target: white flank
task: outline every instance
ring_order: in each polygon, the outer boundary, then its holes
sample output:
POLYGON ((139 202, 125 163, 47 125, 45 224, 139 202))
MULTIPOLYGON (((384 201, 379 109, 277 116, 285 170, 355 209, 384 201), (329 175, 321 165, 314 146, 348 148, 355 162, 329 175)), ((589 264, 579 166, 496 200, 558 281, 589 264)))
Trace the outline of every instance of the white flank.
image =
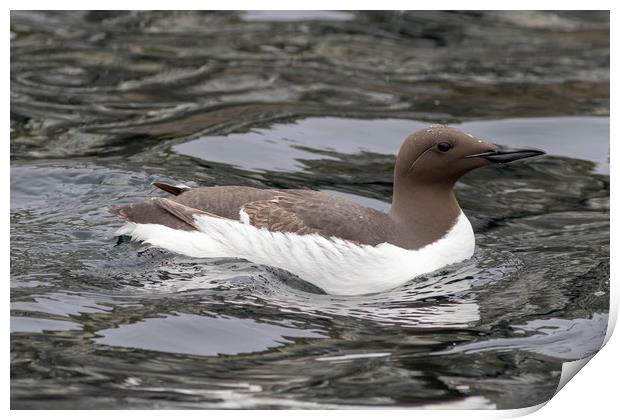
POLYGON ((241 223, 248 225, 250 225, 250 218, 243 208, 240 209, 239 214, 241 223))
POLYGON ((282 268, 319 287, 331 294, 350 295, 378 292, 403 284, 416 276, 434 271, 444 266, 470 258, 474 251, 474 233, 467 218, 462 212, 451 230, 442 238, 418 250, 407 250, 385 242, 376 246, 360 245, 337 238, 328 239, 316 234, 308 235, 299 235, 292 233, 272 232, 243 223, 244 215, 240 214, 242 222, 233 220, 206 216, 194 216, 199 230, 193 231, 176 230, 162 225, 126 223, 116 234, 130 236, 134 239, 181 254, 193 257, 224 258, 241 258, 260 264, 282 268))

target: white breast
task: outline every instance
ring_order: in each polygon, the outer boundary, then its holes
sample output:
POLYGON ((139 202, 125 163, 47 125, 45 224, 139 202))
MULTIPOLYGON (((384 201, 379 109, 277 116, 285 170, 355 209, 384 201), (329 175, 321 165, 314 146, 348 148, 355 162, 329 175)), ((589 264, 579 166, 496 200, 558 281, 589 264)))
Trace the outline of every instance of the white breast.
POLYGON ((159 247, 192 257, 227 258, 242 258, 257 263, 282 268, 321 288, 330 294, 351 295, 377 292, 401 285, 416 276, 436 270, 444 266, 470 258, 474 251, 474 233, 467 218, 462 212, 451 230, 442 238, 418 250, 408 250, 386 243, 375 246, 359 245, 337 238, 328 239, 316 234, 308 235, 299 235, 292 233, 272 232, 233 220, 203 216, 196 216, 198 231, 183 231, 156 224, 142 224, 128 223, 117 232, 159 247))

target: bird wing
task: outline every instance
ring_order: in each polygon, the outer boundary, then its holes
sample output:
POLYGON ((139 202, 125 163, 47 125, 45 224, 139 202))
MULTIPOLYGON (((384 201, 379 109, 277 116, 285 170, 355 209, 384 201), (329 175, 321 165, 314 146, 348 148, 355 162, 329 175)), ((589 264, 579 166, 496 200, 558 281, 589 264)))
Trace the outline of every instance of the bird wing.
POLYGON ((355 242, 374 245, 384 242, 392 232, 386 230, 392 228, 385 213, 353 203, 337 196, 310 190, 261 190, 245 187, 207 187, 192 189, 170 199, 159 197, 140 203, 110 208, 111 212, 130 222, 146 224, 160 224, 175 229, 190 230, 197 229, 194 215, 219 217, 247 222, 253 226, 275 232, 288 232, 301 235, 318 234, 326 238, 335 237, 355 242))
POLYGON ((289 190, 270 199, 251 202, 244 205, 241 210, 247 214, 250 224, 258 228, 262 228, 277 232, 290 232, 302 235, 309 234, 319 234, 325 237, 337 237, 357 242, 371 242, 380 243, 385 239, 380 237, 374 238, 369 236, 369 231, 377 232, 377 229, 367 229, 373 224, 377 224, 383 213, 348 201, 338 197, 314 191, 300 190, 293 191, 289 190))
POLYGON ((176 229, 188 230, 197 229, 194 217, 196 215, 203 215, 213 217, 221 217, 211 213, 190 207, 162 197, 157 197, 141 203, 136 203, 124 206, 113 206, 108 208, 110 212, 119 216, 127 221, 137 223, 148 223, 161 224, 176 229))
POLYGON ((183 193, 184 192, 191 190, 191 188, 185 185, 180 184, 176 185, 169 184, 161 182, 153 182, 152 185, 164 191, 174 195, 177 196, 183 193))
POLYGON ((319 233, 320 229, 310 226, 306 221, 303 214, 299 213, 299 210, 297 201, 286 196, 277 196, 272 199, 268 200, 257 201, 245 204, 242 209, 248 216, 249 220, 249 224, 258 228, 263 228, 271 231, 288 232, 293 232, 299 234, 306 234, 319 233))

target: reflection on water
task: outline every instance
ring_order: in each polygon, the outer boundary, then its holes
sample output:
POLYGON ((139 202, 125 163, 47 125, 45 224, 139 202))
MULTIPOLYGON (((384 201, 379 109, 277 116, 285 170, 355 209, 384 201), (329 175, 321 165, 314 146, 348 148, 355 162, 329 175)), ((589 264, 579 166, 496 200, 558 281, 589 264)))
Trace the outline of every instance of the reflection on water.
POLYGON ((268 13, 269 20, 248 23, 241 12, 167 12, 93 11, 89 12, 12 12, 11 17, 11 74, 12 152, 14 156, 47 157, 105 153, 128 154, 158 144, 158 140, 177 138, 206 131, 223 134, 264 125, 267 121, 298 116, 333 115, 369 118, 388 117, 432 121, 471 118, 609 114, 609 14, 605 12, 469 12, 354 13, 351 20, 319 20, 283 22, 275 19, 282 14, 268 13))
POLYGON ((593 354, 602 347, 607 328, 607 314, 594 313, 591 319, 548 319, 531 321, 524 325, 513 325, 516 334, 531 334, 527 337, 502 338, 486 340, 457 346, 451 350, 435 353, 438 354, 449 354, 455 352, 462 352, 466 353, 473 352, 496 351, 513 351, 517 348, 567 360, 577 360, 593 354))
POLYGON ((608 13, 538 12, 126 12, 14 12, 11 16, 11 395, 13 408, 320 408, 387 406, 439 408, 517 408, 544 402, 556 389, 562 363, 596 352, 605 334, 609 297, 609 38, 608 13), (113 237, 121 223, 106 211, 106 205, 129 203, 162 193, 149 186, 155 179, 190 184, 320 189, 384 211, 391 199, 393 159, 404 136, 432 121, 447 122, 496 143, 540 147, 550 154, 538 159, 476 170, 456 185, 459 201, 477 231, 475 257, 382 293, 358 296, 330 296, 286 272, 240 260, 188 258, 113 237))
POLYGON ((352 20, 355 16, 350 12, 333 11, 279 11, 263 10, 265 11, 246 11, 241 13, 241 19, 245 21, 270 21, 268 22, 284 21, 297 22, 310 20, 321 21, 341 21, 352 20))
MULTIPOLYGON (((339 160, 348 155, 366 153, 389 155, 396 154, 404 138, 411 133, 426 127, 428 123, 419 121, 384 119, 380 121, 333 118, 309 118, 290 124, 277 124, 265 129, 257 129, 241 134, 236 133, 225 136, 207 136, 175 146, 173 150, 178 153, 194 156, 206 161, 221 162, 249 170, 279 170, 290 171, 307 169, 306 161, 314 159, 339 160), (244 148, 248 153, 239 154, 239 147, 244 148)), ((559 118, 527 118, 492 121, 478 121, 451 125, 494 143, 518 146, 518 142, 528 142, 522 145, 539 147, 549 154, 597 162, 597 172, 609 174, 608 142, 609 134, 609 118, 583 117, 559 118)))
POLYGON ((284 337, 302 337, 321 338, 326 336, 316 332, 295 328, 273 325, 265 323, 261 324, 253 320, 224 317, 215 317, 180 314, 174 314, 165 318, 145 319, 133 324, 125 325, 111 329, 98 331, 102 337, 95 340, 97 343, 115 346, 132 347, 163 352, 191 354, 209 356, 227 354, 231 355, 264 351, 277 346, 294 343, 284 337), (153 335, 153 331, 158 331, 158 335, 153 335))
POLYGON ((10 317, 11 332, 27 332, 42 333, 46 331, 60 331, 80 329, 80 325, 73 322, 49 320, 48 319, 32 318, 22 316, 18 317, 10 317))

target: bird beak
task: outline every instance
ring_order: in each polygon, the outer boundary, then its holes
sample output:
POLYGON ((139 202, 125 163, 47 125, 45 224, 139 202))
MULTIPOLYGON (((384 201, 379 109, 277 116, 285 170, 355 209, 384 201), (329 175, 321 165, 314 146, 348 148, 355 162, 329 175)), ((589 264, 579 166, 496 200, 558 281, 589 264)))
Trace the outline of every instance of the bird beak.
POLYGON ((469 158, 482 157, 493 163, 506 163, 521 159, 532 157, 545 154, 545 152, 541 150, 533 148, 523 149, 519 149, 498 145, 497 144, 495 150, 477 154, 466 156, 469 158))

